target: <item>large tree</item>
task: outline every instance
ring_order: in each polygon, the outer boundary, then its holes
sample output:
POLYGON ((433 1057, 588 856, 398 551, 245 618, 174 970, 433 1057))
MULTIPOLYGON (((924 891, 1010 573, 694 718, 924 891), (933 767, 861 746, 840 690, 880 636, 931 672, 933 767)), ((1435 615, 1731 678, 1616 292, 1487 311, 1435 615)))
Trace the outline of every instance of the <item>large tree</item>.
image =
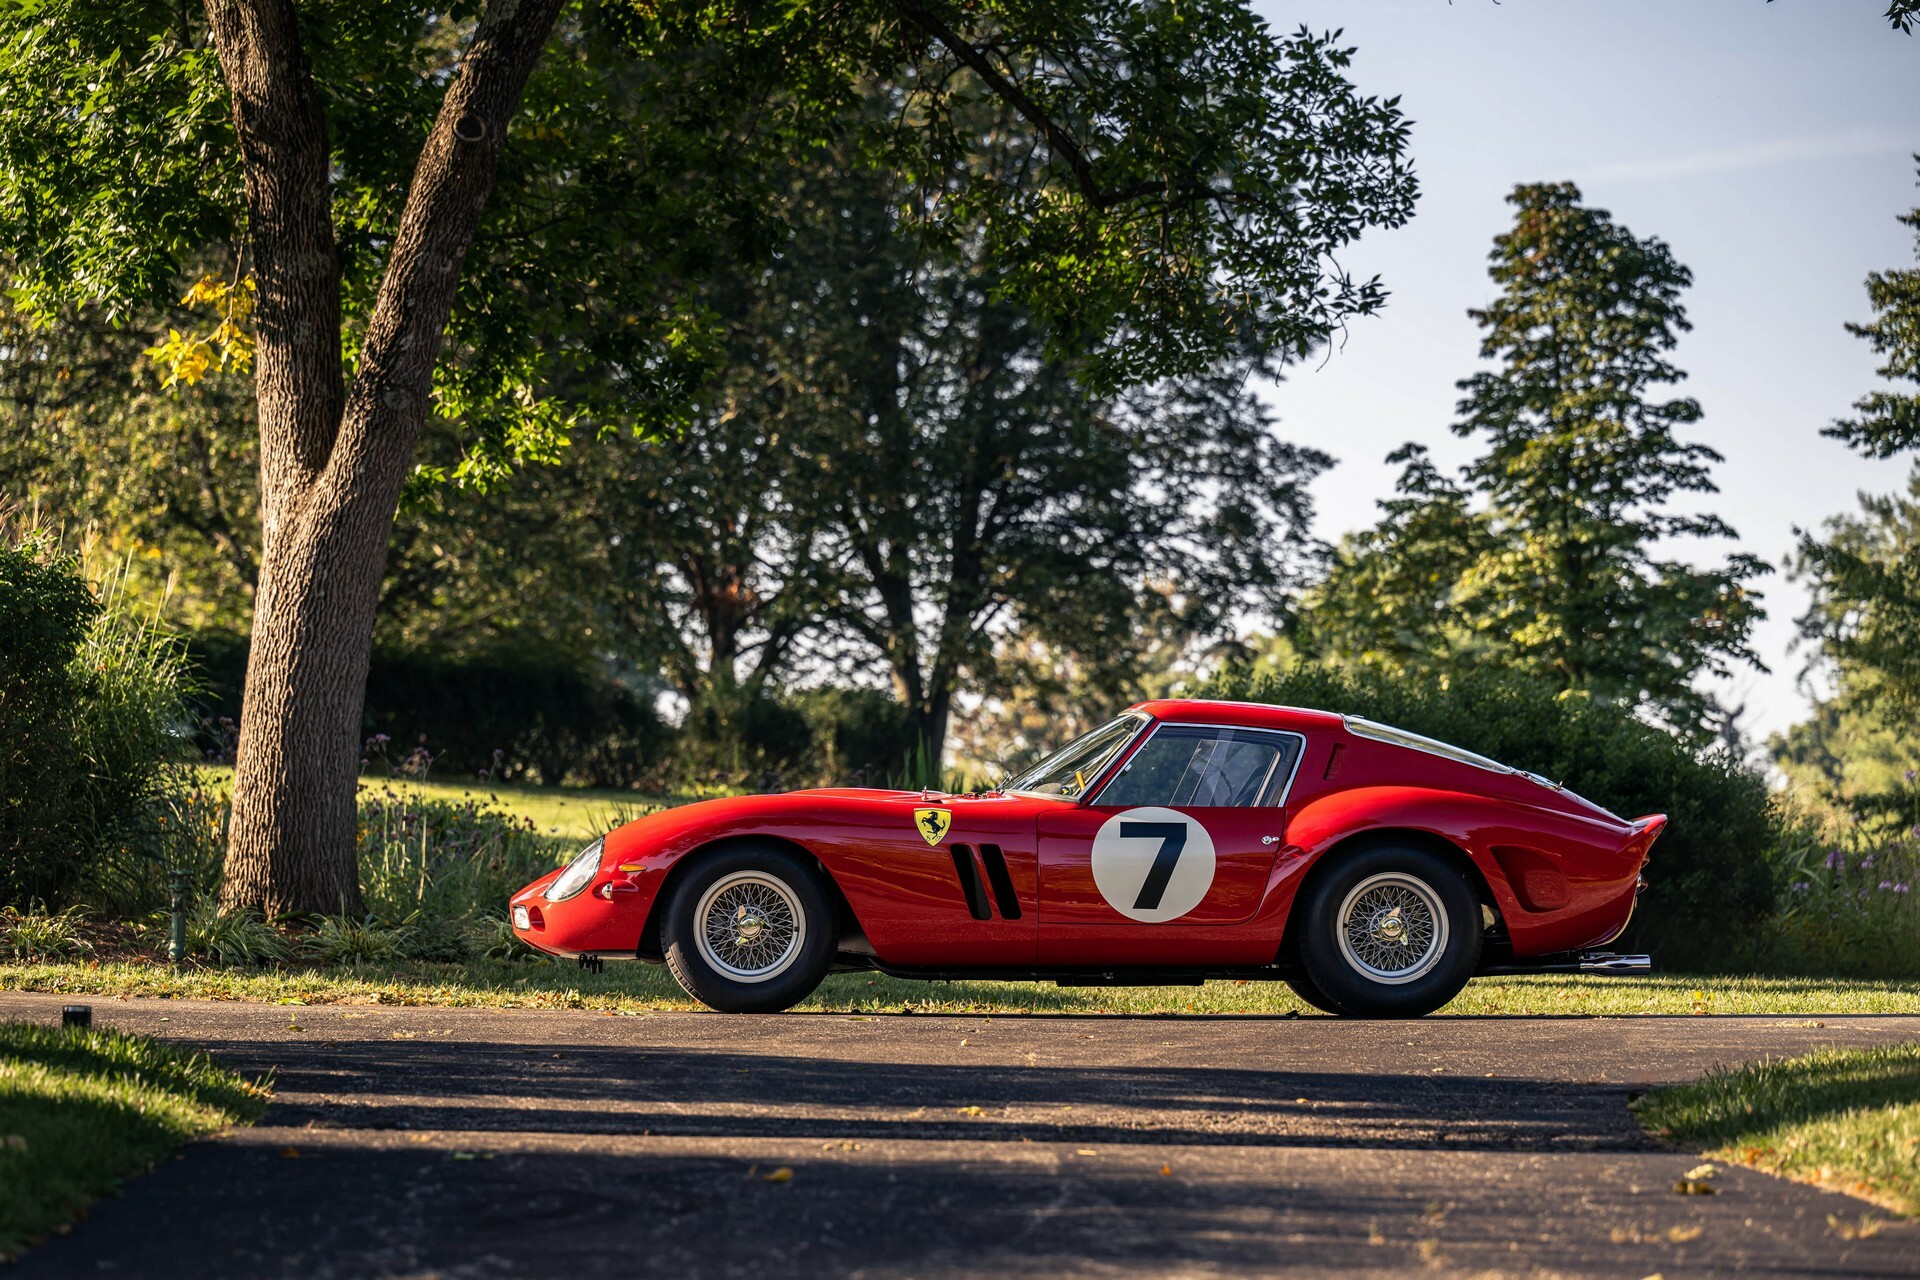
MULTIPOLYGON (((1800 621, 1803 634, 1818 643, 1838 670, 1840 700, 1883 701, 1906 715, 1920 708, 1920 467, 1916 467, 1905 496, 1862 496, 1862 512, 1829 521, 1822 537, 1802 535, 1797 571, 1812 587, 1812 605, 1800 621)), ((1846 326, 1884 359, 1877 372, 1892 385, 1868 393, 1854 404, 1854 416, 1836 421, 1824 431, 1872 457, 1889 458, 1920 448, 1920 266, 1871 273, 1865 282, 1874 320, 1846 326)), ((1916 262, 1920 264, 1920 207, 1899 218, 1916 232, 1916 262)))
POLYGON ((1514 228, 1496 238, 1489 271, 1502 293, 1485 309, 1469 312, 1483 331, 1480 354, 1496 366, 1463 380, 1454 433, 1483 440, 1487 451, 1464 469, 1464 487, 1439 476, 1418 450, 1408 450, 1408 472, 1382 526, 1347 543, 1311 616, 1322 642, 1345 656, 1436 670, 1458 663, 1490 659, 1592 695, 1649 704, 1683 727, 1699 727, 1710 708, 1695 679, 1755 659, 1747 637, 1760 609, 1749 584, 1766 566, 1742 553, 1711 569, 1655 557, 1656 548, 1672 539, 1734 536, 1717 516, 1674 512, 1668 504, 1677 493, 1715 493, 1709 469, 1720 455, 1676 434, 1702 416, 1698 401, 1659 393, 1685 376, 1667 356, 1688 325, 1679 299, 1691 276, 1660 239, 1639 239, 1601 210, 1586 207, 1572 184, 1522 185, 1508 199, 1517 208, 1514 228))
POLYGON ((1328 38, 1275 39, 1239 0, 1162 3, 903 0, 698 5, 507 0, 455 4, 206 0, 203 14, 173 3, 51 0, 0 14, 0 243, 22 304, 45 313, 71 300, 124 309, 177 291, 184 263, 215 245, 231 246, 233 273, 215 302, 249 293, 259 436, 262 544, 225 888, 226 902, 274 911, 357 908, 351 834, 360 704, 389 530, 429 414, 453 416, 475 434, 474 471, 547 455, 584 419, 670 419, 709 352, 678 283, 707 259, 751 244, 764 179, 756 138, 793 143, 828 128, 869 70, 892 76, 894 124, 868 143, 918 179, 929 220, 967 219, 1007 269, 1007 290, 1099 343, 1089 376, 1114 386, 1205 365, 1236 344, 1299 351, 1382 296, 1341 273, 1330 256, 1365 227, 1404 219, 1413 193, 1397 104, 1358 97, 1341 74, 1347 55, 1328 38), (979 140, 958 104, 995 103, 1034 131, 1033 181, 1012 199, 972 164, 979 140))

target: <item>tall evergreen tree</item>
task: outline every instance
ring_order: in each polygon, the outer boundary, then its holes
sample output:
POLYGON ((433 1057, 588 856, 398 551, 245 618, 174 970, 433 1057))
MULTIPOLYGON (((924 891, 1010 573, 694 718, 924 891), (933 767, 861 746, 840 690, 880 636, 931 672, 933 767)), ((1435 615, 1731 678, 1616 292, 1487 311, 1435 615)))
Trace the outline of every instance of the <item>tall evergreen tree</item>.
MULTIPOLYGON (((1920 467, 1916 467, 1906 498, 1862 496, 1862 512, 1829 521, 1822 537, 1802 536, 1797 572, 1812 586, 1812 605, 1800 621, 1803 634, 1821 644, 1823 653, 1838 666, 1842 699, 1888 700, 1893 707, 1909 712, 1920 707, 1920 467)), ((1871 457, 1888 458, 1920 448, 1920 265, 1869 274, 1865 285, 1876 316, 1869 324, 1848 324, 1849 331, 1867 340, 1883 361, 1877 372, 1894 386, 1869 392, 1854 404, 1855 416, 1834 422, 1825 432, 1871 457)), ((1916 231, 1916 264, 1920 264, 1920 207, 1899 219, 1916 231)))
POLYGON ((1488 308, 1469 312, 1483 331, 1480 354, 1498 366, 1462 380, 1455 434, 1484 440, 1488 450, 1464 470, 1465 488, 1449 484, 1416 452, 1386 522, 1343 547, 1311 628, 1323 647, 1341 656, 1431 670, 1488 657, 1574 690, 1655 707, 1678 726, 1699 726, 1710 707, 1694 680, 1755 658, 1748 636, 1761 611, 1748 582, 1768 570, 1758 559, 1738 554, 1709 570, 1654 556, 1665 539, 1734 536, 1718 516, 1677 513, 1668 506, 1675 494, 1716 492, 1708 470, 1720 455, 1676 434, 1702 416, 1697 400, 1658 394, 1684 377, 1668 356, 1688 322, 1679 299, 1691 276, 1658 238, 1638 239, 1603 210, 1586 207, 1573 184, 1540 184, 1515 189, 1516 225, 1496 239, 1489 273, 1502 292, 1488 308))

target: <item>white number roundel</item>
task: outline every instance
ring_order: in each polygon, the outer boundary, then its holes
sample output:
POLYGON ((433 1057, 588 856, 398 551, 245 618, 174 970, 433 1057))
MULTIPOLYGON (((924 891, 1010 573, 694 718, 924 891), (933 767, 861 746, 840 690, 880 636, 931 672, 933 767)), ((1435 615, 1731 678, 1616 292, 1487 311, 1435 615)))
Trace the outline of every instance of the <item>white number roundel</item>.
POLYGON ((1091 867, 1095 882, 1104 899, 1121 915, 1146 923, 1170 922, 1192 911, 1206 896, 1217 870, 1215 847, 1205 828, 1191 817, 1166 807, 1139 807, 1112 816, 1099 828, 1091 848, 1091 867))

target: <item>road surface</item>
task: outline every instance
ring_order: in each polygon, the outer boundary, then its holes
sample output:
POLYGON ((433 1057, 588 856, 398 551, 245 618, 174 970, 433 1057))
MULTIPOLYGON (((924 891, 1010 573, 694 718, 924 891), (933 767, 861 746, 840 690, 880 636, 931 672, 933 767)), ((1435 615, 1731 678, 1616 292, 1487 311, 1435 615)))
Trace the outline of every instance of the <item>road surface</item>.
MULTIPOLYGON (((1920 1226, 1900 1223, 1849 1241, 1828 1220, 1858 1221, 1863 1202, 1736 1168, 1721 1173, 1718 1196, 1676 1196, 1671 1185, 1697 1161, 1647 1141, 1625 1109, 1632 1093, 1725 1063, 1814 1048, 1920 1039, 1920 1017, 1539 1019, 1438 1018, 1408 1023, 1324 1019, 646 1014, 266 1005, 95 998, 96 1024, 203 1043, 237 1070, 273 1074, 276 1102, 262 1125, 193 1146, 13 1266, 6 1280, 46 1277, 800 1277, 1401 1275, 1677 1277, 1757 1272, 1772 1276, 1920 1276, 1920 1226)), ((0 1016, 56 1020, 61 997, 2 994, 0 1016)))

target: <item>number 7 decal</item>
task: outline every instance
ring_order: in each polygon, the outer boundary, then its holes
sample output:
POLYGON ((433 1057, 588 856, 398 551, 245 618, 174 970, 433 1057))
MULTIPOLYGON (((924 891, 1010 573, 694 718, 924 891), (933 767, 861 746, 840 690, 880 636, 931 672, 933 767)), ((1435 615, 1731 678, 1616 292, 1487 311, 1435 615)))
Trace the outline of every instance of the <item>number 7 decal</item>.
POLYGON ((1208 831, 1195 819, 1171 808, 1143 807, 1124 811, 1107 819, 1095 834, 1090 852, 1092 875, 1103 899, 1117 913, 1145 924, 1174 921, 1195 909, 1210 891, 1216 873, 1216 850, 1208 831))
POLYGON ((1182 852, 1187 844, 1188 828, 1186 823, 1122 821, 1118 832, 1123 839, 1147 838, 1160 840, 1160 847, 1133 903, 1134 910, 1150 912, 1158 909, 1182 852))

